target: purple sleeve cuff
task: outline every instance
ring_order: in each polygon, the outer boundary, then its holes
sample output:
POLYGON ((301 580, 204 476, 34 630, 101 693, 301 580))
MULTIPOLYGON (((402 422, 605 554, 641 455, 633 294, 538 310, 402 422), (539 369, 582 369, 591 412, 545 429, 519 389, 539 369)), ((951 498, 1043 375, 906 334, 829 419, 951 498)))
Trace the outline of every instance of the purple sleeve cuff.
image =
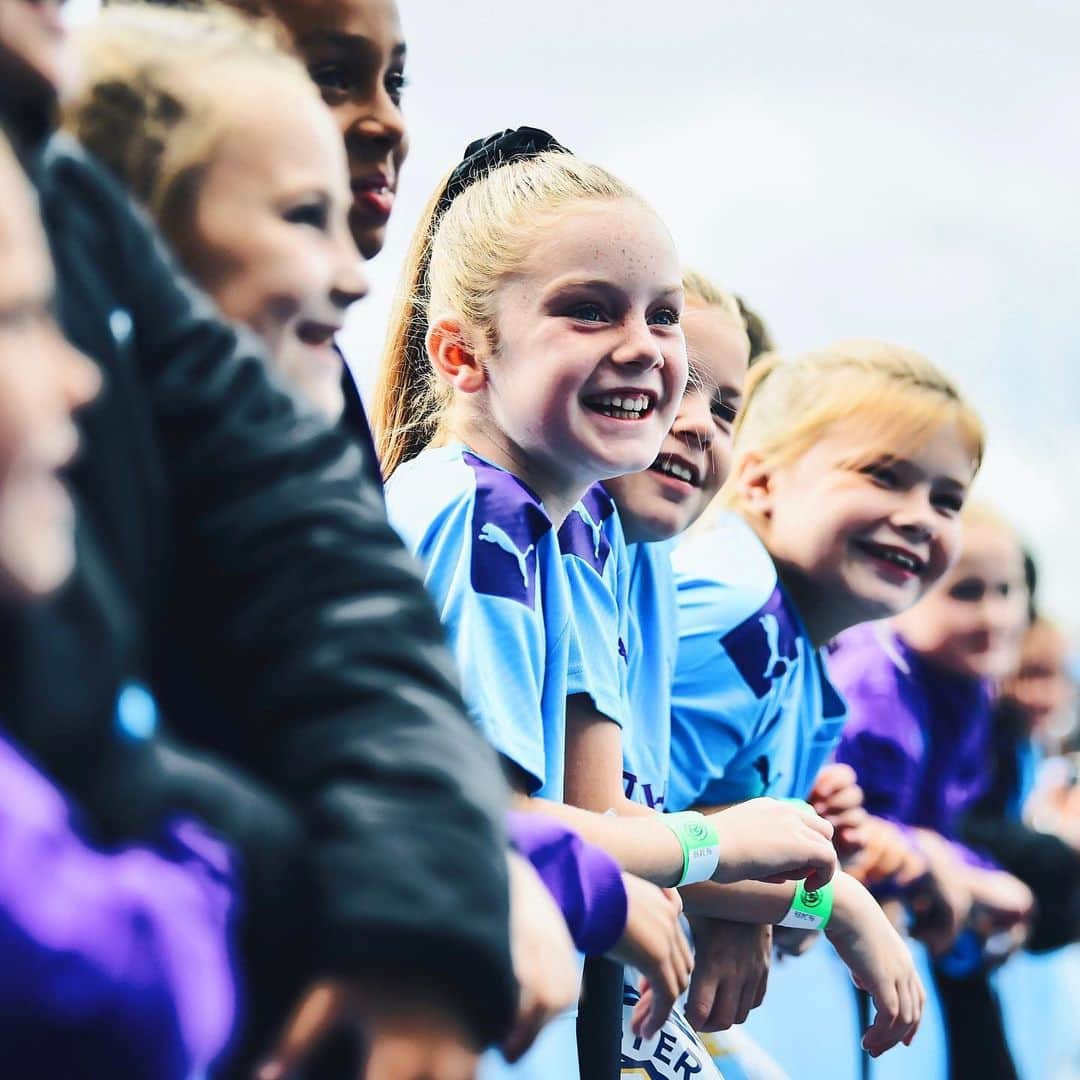
POLYGON ((530 861, 561 908, 577 950, 587 955, 601 955, 614 947, 624 932, 627 918, 627 898, 620 868, 613 858, 599 848, 584 841, 570 828, 542 815, 510 811, 507 820, 510 839, 516 850, 530 861))

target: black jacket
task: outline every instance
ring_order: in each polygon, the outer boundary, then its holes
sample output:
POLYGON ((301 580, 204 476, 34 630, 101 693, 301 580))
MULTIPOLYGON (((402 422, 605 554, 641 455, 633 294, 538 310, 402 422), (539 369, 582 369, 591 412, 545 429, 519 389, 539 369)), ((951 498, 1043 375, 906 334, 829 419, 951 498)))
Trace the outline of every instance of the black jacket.
MULTIPOLYGON (((104 172, 68 141, 56 138, 30 162, 57 270, 59 313, 66 334, 104 370, 104 393, 82 416, 83 453, 71 476, 82 514, 79 567, 69 587, 18 627, 12 653, 20 692, 9 717, 14 730, 111 835, 134 834, 166 804, 193 805, 238 846, 247 871, 249 920, 265 919, 262 950, 281 932, 302 934, 296 954, 280 943, 292 993, 308 971, 391 973, 453 997, 481 1041, 497 1040, 509 1027, 516 993, 509 956, 503 811, 506 791, 495 758, 465 717, 438 619, 413 562, 388 525, 368 448, 304 413, 269 378, 253 341, 220 322, 209 302, 182 279, 151 228, 104 172), (153 688, 174 745, 121 739, 113 721, 117 686, 136 678, 153 688)), ((253 977, 256 1010, 263 985, 253 977)))

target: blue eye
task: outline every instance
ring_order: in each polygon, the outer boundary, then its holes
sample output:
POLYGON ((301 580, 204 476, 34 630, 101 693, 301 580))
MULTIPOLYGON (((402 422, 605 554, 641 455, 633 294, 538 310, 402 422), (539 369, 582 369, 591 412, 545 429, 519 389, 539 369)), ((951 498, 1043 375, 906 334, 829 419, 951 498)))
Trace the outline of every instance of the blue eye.
POLYGON ((660 325, 679 325, 681 318, 680 313, 674 309, 670 308, 663 308, 653 313, 650 317, 650 322, 660 325))
POLYGON ((606 320, 606 313, 600 305, 593 303, 583 303, 575 306, 568 311, 568 316, 578 321, 591 322, 600 322, 606 320))

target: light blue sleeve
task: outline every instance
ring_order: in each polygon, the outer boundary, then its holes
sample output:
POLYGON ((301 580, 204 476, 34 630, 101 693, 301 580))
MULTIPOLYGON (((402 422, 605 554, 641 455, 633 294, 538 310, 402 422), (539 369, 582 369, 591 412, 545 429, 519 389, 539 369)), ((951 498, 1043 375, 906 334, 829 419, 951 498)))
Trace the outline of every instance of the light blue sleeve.
POLYGON ((611 507, 604 517, 599 513, 595 496, 588 505, 579 503, 571 512, 559 532, 559 544, 569 588, 572 610, 567 687, 567 695, 586 694, 591 698, 598 712, 624 728, 628 719, 627 665, 629 561, 621 524, 610 500, 603 505, 611 507))
POLYGON ((741 783, 732 784, 728 770, 748 746, 762 724, 766 701, 755 696, 721 641, 725 634, 744 619, 745 599, 727 585, 699 577, 683 577, 678 582, 679 641, 672 695, 671 768, 666 809, 675 811, 698 805, 721 805, 747 797, 741 783))
MULTIPOLYGON (((491 746, 531 777, 534 791, 543 785, 547 772, 544 717, 542 707, 547 647, 539 587, 532 585, 532 606, 517 598, 473 588, 474 555, 482 566, 511 557, 492 544, 474 554, 474 502, 469 475, 434 467, 426 477, 421 468, 387 486, 387 501, 391 518, 407 544, 424 563, 426 585, 434 599, 457 662, 468 712, 491 746)), ((540 558, 527 562, 528 573, 536 575, 540 558)), ((512 533, 511 522, 503 522, 512 533)))

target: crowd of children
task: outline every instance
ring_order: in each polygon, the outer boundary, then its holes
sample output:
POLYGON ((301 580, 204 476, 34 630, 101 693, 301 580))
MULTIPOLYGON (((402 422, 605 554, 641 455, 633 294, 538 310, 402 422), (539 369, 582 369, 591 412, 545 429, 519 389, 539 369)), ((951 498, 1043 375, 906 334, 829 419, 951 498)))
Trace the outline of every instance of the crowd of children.
POLYGON ((0 624, 5 640, 0 745, 0 1050, 17 1077, 347 1077, 400 1080, 784 1077, 805 1067, 807 1048, 779 1023, 742 1025, 778 1009, 769 976, 841 1006, 813 1017, 815 1037, 867 1071, 909 1053, 919 1076, 1019 1076, 991 974, 1022 949, 1057 955, 1080 938, 1080 817, 1065 639, 1035 609, 1034 571, 1011 525, 969 497, 987 438, 979 418, 947 376, 917 352, 879 341, 844 341, 799 356, 777 353, 759 316, 705 274, 683 267, 665 223, 627 183, 531 126, 476 139, 433 191, 406 261, 368 420, 334 336, 367 290, 363 262, 380 254, 408 141, 401 108, 406 53, 394 0, 265 0, 228 6, 111 5, 69 42, 55 0, 0 0, 0 624))

